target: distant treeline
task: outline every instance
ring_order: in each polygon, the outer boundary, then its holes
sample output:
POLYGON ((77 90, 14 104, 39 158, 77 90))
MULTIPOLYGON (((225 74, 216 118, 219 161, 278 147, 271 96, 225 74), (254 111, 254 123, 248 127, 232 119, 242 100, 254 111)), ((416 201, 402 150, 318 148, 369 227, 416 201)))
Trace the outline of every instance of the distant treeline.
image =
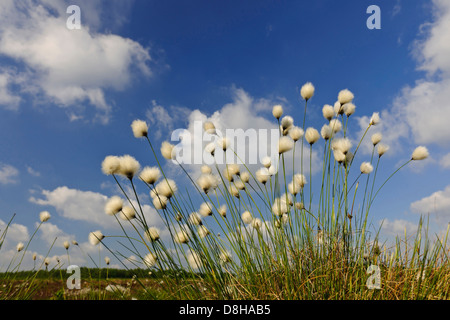
MULTIPOLYGON (((96 279, 117 278, 130 279, 134 276, 141 278, 160 278, 164 276, 175 276, 175 271, 168 270, 162 271, 151 270, 151 274, 148 269, 124 269, 102 268, 96 268, 80 267, 81 279, 96 279)), ((19 280, 30 279, 34 278, 39 279, 53 279, 60 280, 61 278, 65 279, 70 275, 63 267, 62 269, 42 270, 36 270, 20 271, 12 273, 10 272, 0 272, 0 281, 5 279, 12 280, 12 279, 19 280)), ((183 274, 179 274, 184 271, 178 271, 178 276, 185 278, 193 277, 191 273, 185 272, 183 274)))

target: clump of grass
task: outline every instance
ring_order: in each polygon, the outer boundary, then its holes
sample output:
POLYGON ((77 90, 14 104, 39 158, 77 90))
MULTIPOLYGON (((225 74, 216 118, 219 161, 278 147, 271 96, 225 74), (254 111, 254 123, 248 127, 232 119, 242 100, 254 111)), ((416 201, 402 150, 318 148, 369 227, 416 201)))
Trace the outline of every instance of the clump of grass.
MULTIPOLYGON (((349 90, 342 90, 334 107, 326 105, 322 111, 326 122, 320 132, 312 127, 307 127, 306 114, 308 101, 314 96, 314 85, 308 83, 302 87, 301 95, 305 102, 302 127, 294 126, 292 116, 283 116, 282 105, 274 106, 273 114, 280 128, 279 157, 277 167, 265 160, 262 167, 253 174, 245 164, 230 163, 221 169, 218 164, 202 167, 202 176, 195 182, 181 163, 177 163, 192 182, 193 189, 185 194, 179 191, 175 181, 167 177, 148 134, 149 130, 144 120, 137 120, 132 123, 134 137, 146 139, 157 165, 145 168, 139 177, 139 163, 128 155, 121 157, 107 156, 102 164, 103 172, 113 177, 133 211, 132 219, 124 222, 117 219, 125 233, 125 243, 121 244, 140 260, 132 263, 162 272, 171 271, 171 276, 165 277, 166 298, 193 299, 361 299, 374 298, 387 299, 432 298, 447 299, 448 291, 444 282, 448 280, 448 249, 445 241, 438 241, 431 250, 427 244, 421 253, 403 257, 402 241, 398 241, 394 248, 381 250, 378 244, 378 231, 369 231, 368 219, 371 206, 383 186, 402 168, 411 162, 425 159, 429 155, 425 147, 417 147, 410 159, 397 169, 376 189, 377 172, 383 155, 389 147, 380 143, 382 135, 372 137, 373 149, 370 161, 365 161, 355 169, 355 159, 364 137, 380 120, 378 112, 373 114, 364 133, 354 149, 349 138, 348 125, 354 112, 353 95, 349 90), (160 215, 170 235, 164 243, 155 228, 149 225, 136 189, 137 179, 142 181, 150 194, 150 201, 160 215), (367 284, 367 270, 371 264, 380 269, 382 288, 369 290, 367 284), (321 149, 323 154, 321 181, 312 181, 312 153, 321 149), (417 269, 427 272, 426 282, 421 280, 414 286, 412 271, 417 269), (305 147, 309 149, 309 177, 304 175, 306 161, 303 156, 305 147), (126 233, 122 223, 130 223, 136 234, 132 236, 126 233), (301 157, 300 165, 295 160, 295 148, 300 148, 301 157), (317 197, 313 193, 313 184, 320 187, 317 197), (293 150, 292 160, 285 158, 285 153, 293 150), (289 177, 287 167, 292 165, 292 173, 289 177), (148 230, 153 230, 154 237, 148 236, 148 230), (126 193, 126 182, 132 194, 126 193), (145 255, 137 248, 144 248, 145 255)), ((215 148, 236 154, 227 139, 217 137, 217 145, 208 144, 204 151, 214 155, 215 148)), ((176 163, 175 146, 166 141, 161 146, 161 156, 176 163)), ((217 130, 211 122, 205 122, 204 129, 213 136, 217 130)), ((416 238, 413 245, 416 251, 421 247, 420 239, 416 238)), ((115 213, 124 212, 124 206, 119 206, 115 213)), ((111 251, 115 255, 125 258, 124 254, 111 251)), ((98 239, 108 248, 104 239, 98 239)))
MULTIPOLYGON (((163 142, 158 153, 151 141, 147 124, 139 119, 131 124, 133 135, 147 143, 153 158, 142 170, 139 162, 132 155, 107 156, 102 163, 102 171, 114 179, 121 191, 121 196, 110 197, 104 212, 117 221, 124 235, 104 235, 100 229, 89 234, 92 245, 102 245, 127 269, 124 259, 137 270, 159 276, 149 285, 145 275, 134 273, 133 283, 140 288, 137 297, 144 299, 446 299, 450 298, 447 235, 431 244, 421 218, 415 239, 396 239, 396 243, 390 247, 379 238, 379 230, 371 230, 369 215, 373 203, 385 184, 400 170, 411 162, 426 159, 429 151, 423 146, 417 147, 409 158, 382 182, 377 177, 383 156, 389 149, 383 142, 380 133, 372 136, 373 149, 370 159, 358 160, 358 152, 364 138, 380 121, 378 112, 373 114, 363 135, 355 140, 350 139, 349 123, 356 108, 353 102, 353 93, 346 89, 341 91, 334 106, 325 105, 322 110, 325 122, 320 131, 309 125, 306 118, 308 103, 314 95, 314 86, 309 82, 301 88, 301 95, 305 102, 301 126, 295 126, 293 116, 283 115, 282 105, 273 106, 273 115, 279 130, 278 158, 276 162, 263 158, 260 168, 253 172, 245 163, 203 165, 199 179, 194 179, 176 157, 176 147, 167 141, 163 142), (192 184, 191 188, 181 191, 175 180, 164 172, 160 155, 180 167, 192 184), (164 234, 152 224, 145 209, 150 204, 158 213, 164 224, 164 234), (322 154, 322 172, 313 181, 312 166, 313 151, 322 154), (121 250, 111 248, 110 242, 116 240, 121 250), (300 154, 300 164, 296 160, 296 152, 300 154), (142 190, 150 195, 142 199, 142 190), (292 151, 292 159, 286 155, 292 151)), ((204 131, 215 137, 216 141, 207 145, 204 151, 214 156, 216 149, 239 156, 231 149, 229 139, 218 136, 213 122, 204 122, 204 131)), ((105 288, 98 284, 96 293, 89 293, 83 298, 98 299, 112 298, 105 288)), ((102 275, 94 273, 89 278, 102 282, 102 275)), ((63 288, 57 297, 68 298, 63 288)), ((113 272, 107 268, 106 277, 113 278, 113 272)), ((131 296, 119 292, 124 299, 131 296)))

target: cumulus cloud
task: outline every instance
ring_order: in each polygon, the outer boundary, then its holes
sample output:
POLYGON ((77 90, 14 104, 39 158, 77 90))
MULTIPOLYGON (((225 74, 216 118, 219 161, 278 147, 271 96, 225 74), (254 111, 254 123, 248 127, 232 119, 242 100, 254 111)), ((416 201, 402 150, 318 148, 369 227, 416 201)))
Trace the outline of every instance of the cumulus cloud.
MULTIPOLYGON (((270 155, 274 164, 278 161, 278 144, 279 134, 277 122, 272 116, 271 112, 273 105, 280 103, 280 98, 273 100, 262 98, 254 98, 242 88, 233 87, 230 89, 232 101, 224 105, 213 113, 209 115, 197 109, 191 111, 187 118, 188 122, 186 128, 173 131, 171 139, 177 146, 180 161, 186 164, 195 178, 200 174, 200 165, 218 163, 220 168, 226 163, 245 163, 253 173, 261 167, 261 159, 270 155), (216 129, 216 135, 211 135, 204 132, 202 124, 206 121, 211 121, 216 129), (223 136, 229 138, 229 148, 225 153, 217 144, 223 136), (206 145, 214 141, 217 147, 213 157, 205 150, 206 145)), ((321 161, 316 151, 313 147, 312 160, 312 170, 314 174, 319 169, 321 161)), ((309 147, 307 143, 304 149, 304 156, 307 160, 304 165, 304 172, 309 173, 309 147)), ((286 169, 288 174, 292 169, 292 151, 288 151, 285 156, 289 164, 286 169)), ((296 149, 296 162, 300 164, 300 148, 299 145, 296 149)), ((294 125, 300 125, 300 123, 294 121, 294 125)))
POLYGON ((146 118, 150 125, 152 129, 152 139, 160 139, 165 135, 169 136, 171 132, 175 129, 175 124, 185 123, 189 116, 192 110, 185 107, 179 106, 174 106, 164 107, 160 105, 154 100, 151 103, 151 107, 147 109, 146 114, 146 118))
POLYGON ((388 220, 390 219, 383 219, 383 220, 379 222, 382 223, 382 232, 391 236, 404 236, 404 235, 406 231, 407 236, 411 236, 415 234, 417 232, 418 224, 402 219, 388 220))
POLYGON ((7 242, 14 245, 21 241, 23 242, 27 240, 28 240, 29 236, 28 228, 22 224, 12 223, 8 226, 6 222, 1 219, 0 220, 0 235, 2 235, 5 231, 7 226, 8 228, 6 234, 5 239, 5 243, 4 241, 3 246, 7 246, 7 242))
POLYGON ((104 212, 104 207, 107 200, 107 196, 95 192, 72 189, 65 186, 56 188, 52 191, 44 190, 41 192, 43 197, 42 200, 31 196, 30 201, 43 206, 53 206, 61 216, 69 219, 87 221, 95 224, 104 225, 111 225, 110 219, 108 219, 104 212))
MULTIPOLYGON (((79 190, 70 188, 66 186, 56 188, 52 191, 44 189, 41 193, 43 197, 39 198, 32 196, 29 200, 33 203, 44 206, 51 206, 55 208, 59 215, 72 220, 85 221, 106 229, 111 228, 118 228, 119 226, 116 220, 112 217, 105 214, 104 208, 108 198, 107 196, 97 192, 79 190)), ((142 208, 148 224, 163 227, 164 225, 161 219, 155 210, 142 199, 142 208)), ((133 202, 134 208, 138 208, 138 204, 133 202)))
POLYGON ((447 154, 443 156, 440 160, 440 165, 444 168, 450 168, 450 153, 447 153, 447 154))
POLYGON ((13 166, 11 165, 0 163, 0 184, 5 184, 3 185, 16 183, 18 182, 17 178, 19 174, 19 170, 13 166))
POLYGON ((430 195, 412 203, 410 207, 413 212, 423 214, 430 214, 434 216, 437 221, 448 222, 450 217, 450 184, 443 190, 437 191, 430 195))
MULTIPOLYGON (((133 76, 137 73, 148 76, 152 74, 149 65, 151 59, 149 50, 134 40, 109 33, 98 33, 83 22, 81 30, 69 30, 66 26, 66 20, 68 16, 65 12, 67 5, 65 1, 59 0, 33 1, 29 0, 20 2, 7 0, 0 5, 0 18, 2 22, 0 29, 0 54, 22 64, 24 70, 17 70, 15 74, 0 72, 0 104, 7 104, 16 109, 20 99, 8 91, 12 76, 19 77, 27 72, 28 81, 21 84, 21 91, 40 93, 44 98, 65 109, 72 119, 82 118, 84 110, 79 106, 86 102, 95 108, 96 120, 107 123, 111 112, 111 105, 106 96, 106 90, 124 90, 131 82, 133 76)), ((81 11, 91 17, 87 21, 96 21, 93 12, 97 12, 96 9, 81 11)), ((99 2, 95 1, 97 7, 99 2)))

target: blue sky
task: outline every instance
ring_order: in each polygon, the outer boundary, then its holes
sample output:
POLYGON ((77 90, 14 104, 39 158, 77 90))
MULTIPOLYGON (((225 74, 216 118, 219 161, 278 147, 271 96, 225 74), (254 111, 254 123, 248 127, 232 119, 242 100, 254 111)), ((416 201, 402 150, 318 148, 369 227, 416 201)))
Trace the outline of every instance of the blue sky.
MULTIPOLYGON (((416 146, 423 145, 430 150, 430 158, 402 169, 382 191, 371 213, 375 225, 385 218, 384 235, 391 236, 406 229, 412 234, 420 214, 430 214, 430 229, 439 235, 446 230, 450 215, 450 130, 446 120, 450 114, 450 32, 448 26, 450 7, 444 0, 406 2, 405 0, 377 1, 105 1, 30 0, 19 2, 6 0, 0 6, 0 230, 16 212, 11 234, 3 249, 2 265, 12 256, 17 242, 26 241, 33 232, 40 211, 48 210, 53 217, 38 234, 29 251, 44 255, 55 236, 59 239, 49 256, 64 255, 61 239, 76 239, 88 251, 95 252, 86 241, 89 232, 98 229, 117 231, 112 224, 100 225, 105 217, 102 207, 105 199, 118 193, 113 180, 101 173, 100 164, 106 155, 132 154, 144 165, 155 164, 145 143, 133 137, 129 124, 136 118, 147 120, 156 146, 170 138, 171 130, 189 127, 194 119, 214 119, 225 124, 239 123, 248 128, 257 123, 263 127, 272 119, 271 106, 280 103, 297 124, 301 123, 303 107, 299 91, 304 82, 312 82, 317 90, 308 107, 308 124, 319 129, 324 122, 320 112, 324 104, 335 104, 339 90, 347 88, 355 94, 356 112, 350 129, 357 137, 373 112, 380 112, 382 122, 373 130, 383 132, 383 139, 391 148, 384 158, 379 177, 386 177, 409 157, 416 146), (72 3, 81 8, 81 30, 68 30, 66 9, 72 3), (368 30, 366 8, 374 3, 381 8, 381 29, 368 30), (240 116, 239 109, 255 113, 255 118, 240 116)), ((370 157, 367 147, 361 149, 361 161, 370 157)), ((80 256, 73 259, 79 264, 88 263, 80 256)), ((164 164, 169 172, 178 172, 169 164, 164 164)))

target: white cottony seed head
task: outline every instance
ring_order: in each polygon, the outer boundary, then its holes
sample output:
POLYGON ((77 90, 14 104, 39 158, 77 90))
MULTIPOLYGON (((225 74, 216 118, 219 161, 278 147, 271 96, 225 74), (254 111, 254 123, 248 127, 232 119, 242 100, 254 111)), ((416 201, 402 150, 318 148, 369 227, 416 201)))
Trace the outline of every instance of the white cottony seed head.
POLYGON ((377 152, 379 156, 380 157, 389 150, 389 146, 386 145, 382 143, 379 143, 377 148, 377 152))
POLYGON ((281 120, 281 128, 282 128, 284 132, 284 130, 288 131, 293 125, 294 121, 292 117, 287 115, 288 116, 284 116, 281 120))
POLYGON ((199 212, 203 217, 206 217, 212 215, 212 204, 207 202, 205 202, 200 205, 199 212))
POLYGON ((152 253, 148 253, 143 259, 144 264, 149 268, 153 267, 156 263, 157 260, 157 256, 152 253))
POLYGON ((294 142, 291 138, 287 136, 282 136, 284 137, 280 137, 278 143, 278 150, 279 154, 281 154, 290 150, 294 147, 294 142))
POLYGON ((343 109, 344 107, 344 112, 347 116, 348 117, 352 115, 353 114, 354 114, 356 107, 354 104, 349 102, 349 103, 344 104, 343 109))
POLYGON ((426 147, 422 146, 419 146, 413 151, 411 160, 421 160, 426 159, 429 155, 429 153, 426 147))
POLYGON ((161 195, 169 199, 174 195, 177 190, 177 186, 174 180, 170 179, 164 179, 155 186, 155 187, 157 194, 161 195))
POLYGON ((175 158, 175 154, 174 149, 175 146, 168 142, 169 141, 165 141, 161 144, 161 148, 160 150, 163 157, 169 160, 173 159, 175 158))
POLYGON ((200 238, 203 238, 210 234, 210 232, 204 225, 200 225, 199 227, 198 225, 197 231, 200 238))
POLYGON ((307 181, 305 175, 301 174, 295 174, 293 177, 293 182, 299 186, 301 188, 303 188, 307 183, 307 181))
POLYGON ((342 128, 342 124, 339 119, 331 119, 329 125, 330 127, 334 133, 335 133, 339 132, 342 128))
POLYGON ((370 125, 375 125, 379 123, 380 121, 379 113, 378 112, 374 112, 370 120, 370 125))
POLYGON ((271 165, 271 158, 269 156, 265 156, 261 161, 261 163, 265 168, 269 168, 271 165))
POLYGON ((300 91, 300 93, 303 99, 308 100, 314 95, 315 88, 311 82, 306 82, 302 87, 300 91))
POLYGON ((88 237, 89 241, 92 245, 96 245, 100 243, 101 240, 105 237, 100 230, 96 230, 98 231, 91 232, 88 237))
POLYGON ((189 240, 189 234, 184 230, 182 230, 176 233, 174 238, 175 242, 180 243, 187 243, 189 240))
POLYGON ((211 189, 215 189, 218 187, 219 183, 219 179, 215 176, 211 174, 203 174, 197 179, 197 183, 202 190, 206 193, 208 193, 211 189))
POLYGON ((254 229, 259 230, 262 226, 262 220, 258 218, 256 218, 251 221, 251 225, 254 229))
POLYGON ((192 212, 189 216, 188 221, 193 225, 200 225, 202 224, 201 215, 196 212, 192 212))
POLYGON ((148 135, 148 127, 145 121, 139 120, 134 120, 131 125, 133 133, 136 138, 143 137, 148 135))
POLYGON ((230 144, 230 140, 226 137, 221 138, 218 142, 219 144, 219 146, 223 149, 221 150, 226 151, 228 148, 230 144))
POLYGON ((24 246, 25 245, 21 242, 19 242, 16 247, 16 250, 19 252, 23 250, 24 246))
POLYGON ((342 163, 346 160, 346 156, 342 151, 338 149, 334 149, 333 152, 334 157, 337 162, 342 163))
POLYGON ((347 89, 343 89, 345 90, 341 90, 338 94, 338 101, 339 101, 341 105, 352 102, 352 101, 354 97, 353 93, 347 89))
POLYGON ((294 141, 295 142, 301 139, 304 133, 303 129, 299 127, 295 126, 293 126, 289 131, 289 135, 294 141))
POLYGON ((324 140, 326 140, 330 139, 332 135, 332 131, 331 127, 327 124, 324 124, 321 129, 321 135, 324 140))
POLYGON ((275 118, 278 119, 282 116, 283 112, 283 109, 281 105, 275 105, 274 107, 273 105, 272 113, 275 118))
POLYGON ((70 245, 69 241, 65 241, 63 242, 63 246, 67 251, 69 249, 70 245))
POLYGON ((311 145, 318 141, 320 137, 319 132, 314 128, 310 127, 306 129, 305 137, 306 141, 311 145))
POLYGON ((123 206, 123 201, 120 197, 116 196, 112 196, 107 202, 105 206, 105 213, 108 215, 114 215, 118 213, 122 208, 123 206))
POLYGON ((222 205, 219 209, 219 214, 224 217, 226 216, 226 214, 227 210, 226 205, 222 205))
POLYGON ((214 123, 210 121, 206 121, 205 123, 204 121, 203 127, 205 132, 209 134, 214 134, 216 133, 216 129, 214 123))
POLYGON ((166 207, 168 202, 168 198, 167 197, 162 195, 158 195, 158 196, 153 197, 153 204, 155 208, 155 209, 159 210, 167 208, 166 207))
POLYGON ((106 156, 102 163, 102 172, 107 175, 116 174, 118 173, 120 165, 120 161, 119 157, 115 156, 106 156))
POLYGON ((201 168, 201 172, 204 174, 210 174, 212 171, 211 167, 207 165, 203 165, 201 168))
POLYGON ((245 224, 249 224, 251 223, 253 219, 252 214, 248 211, 244 211, 246 212, 242 213, 241 217, 242 219, 245 224))
POLYGON ((160 237, 160 232, 158 228, 154 227, 149 227, 145 233, 145 236, 148 241, 151 242, 157 241, 160 237))
POLYGON ((342 104, 338 101, 336 101, 334 105, 334 111, 336 115, 342 115, 344 112, 344 108, 342 104))
POLYGON ((361 173, 366 174, 368 174, 372 172, 373 170, 373 166, 368 162, 363 162, 360 167, 360 169, 361 173))
POLYGON ((265 167, 259 169, 255 172, 256 178, 260 183, 265 184, 268 180, 270 177, 269 170, 265 167))
POLYGON ((381 141, 382 137, 382 133, 378 132, 379 133, 375 133, 371 136, 371 140, 374 146, 376 145, 381 141))
POLYGON ((240 175, 241 181, 244 183, 248 183, 250 179, 250 175, 249 172, 245 171, 246 172, 241 172, 240 175))
POLYGON ((118 173, 130 179, 132 179, 135 174, 137 173, 140 168, 140 165, 138 161, 133 157, 129 155, 125 155, 119 158, 120 164, 118 173))
POLYGON ((339 138, 335 139, 332 140, 334 140, 332 143, 332 149, 334 150, 338 150, 345 154, 349 151, 352 145, 351 141, 347 138, 339 138))
POLYGON ((331 105, 325 104, 322 109, 322 112, 325 119, 330 120, 334 117, 334 109, 331 105))
POLYGON ((142 180, 148 184, 153 184, 160 178, 161 174, 161 173, 158 167, 149 167, 147 166, 141 171, 139 176, 142 180))
POLYGON ((136 214, 134 209, 132 207, 128 206, 124 206, 121 211, 119 215, 119 216, 121 219, 126 221, 134 219, 136 214))
POLYGON ((45 222, 49 220, 51 217, 50 213, 47 211, 41 211, 39 217, 40 215, 40 220, 41 222, 45 222))

